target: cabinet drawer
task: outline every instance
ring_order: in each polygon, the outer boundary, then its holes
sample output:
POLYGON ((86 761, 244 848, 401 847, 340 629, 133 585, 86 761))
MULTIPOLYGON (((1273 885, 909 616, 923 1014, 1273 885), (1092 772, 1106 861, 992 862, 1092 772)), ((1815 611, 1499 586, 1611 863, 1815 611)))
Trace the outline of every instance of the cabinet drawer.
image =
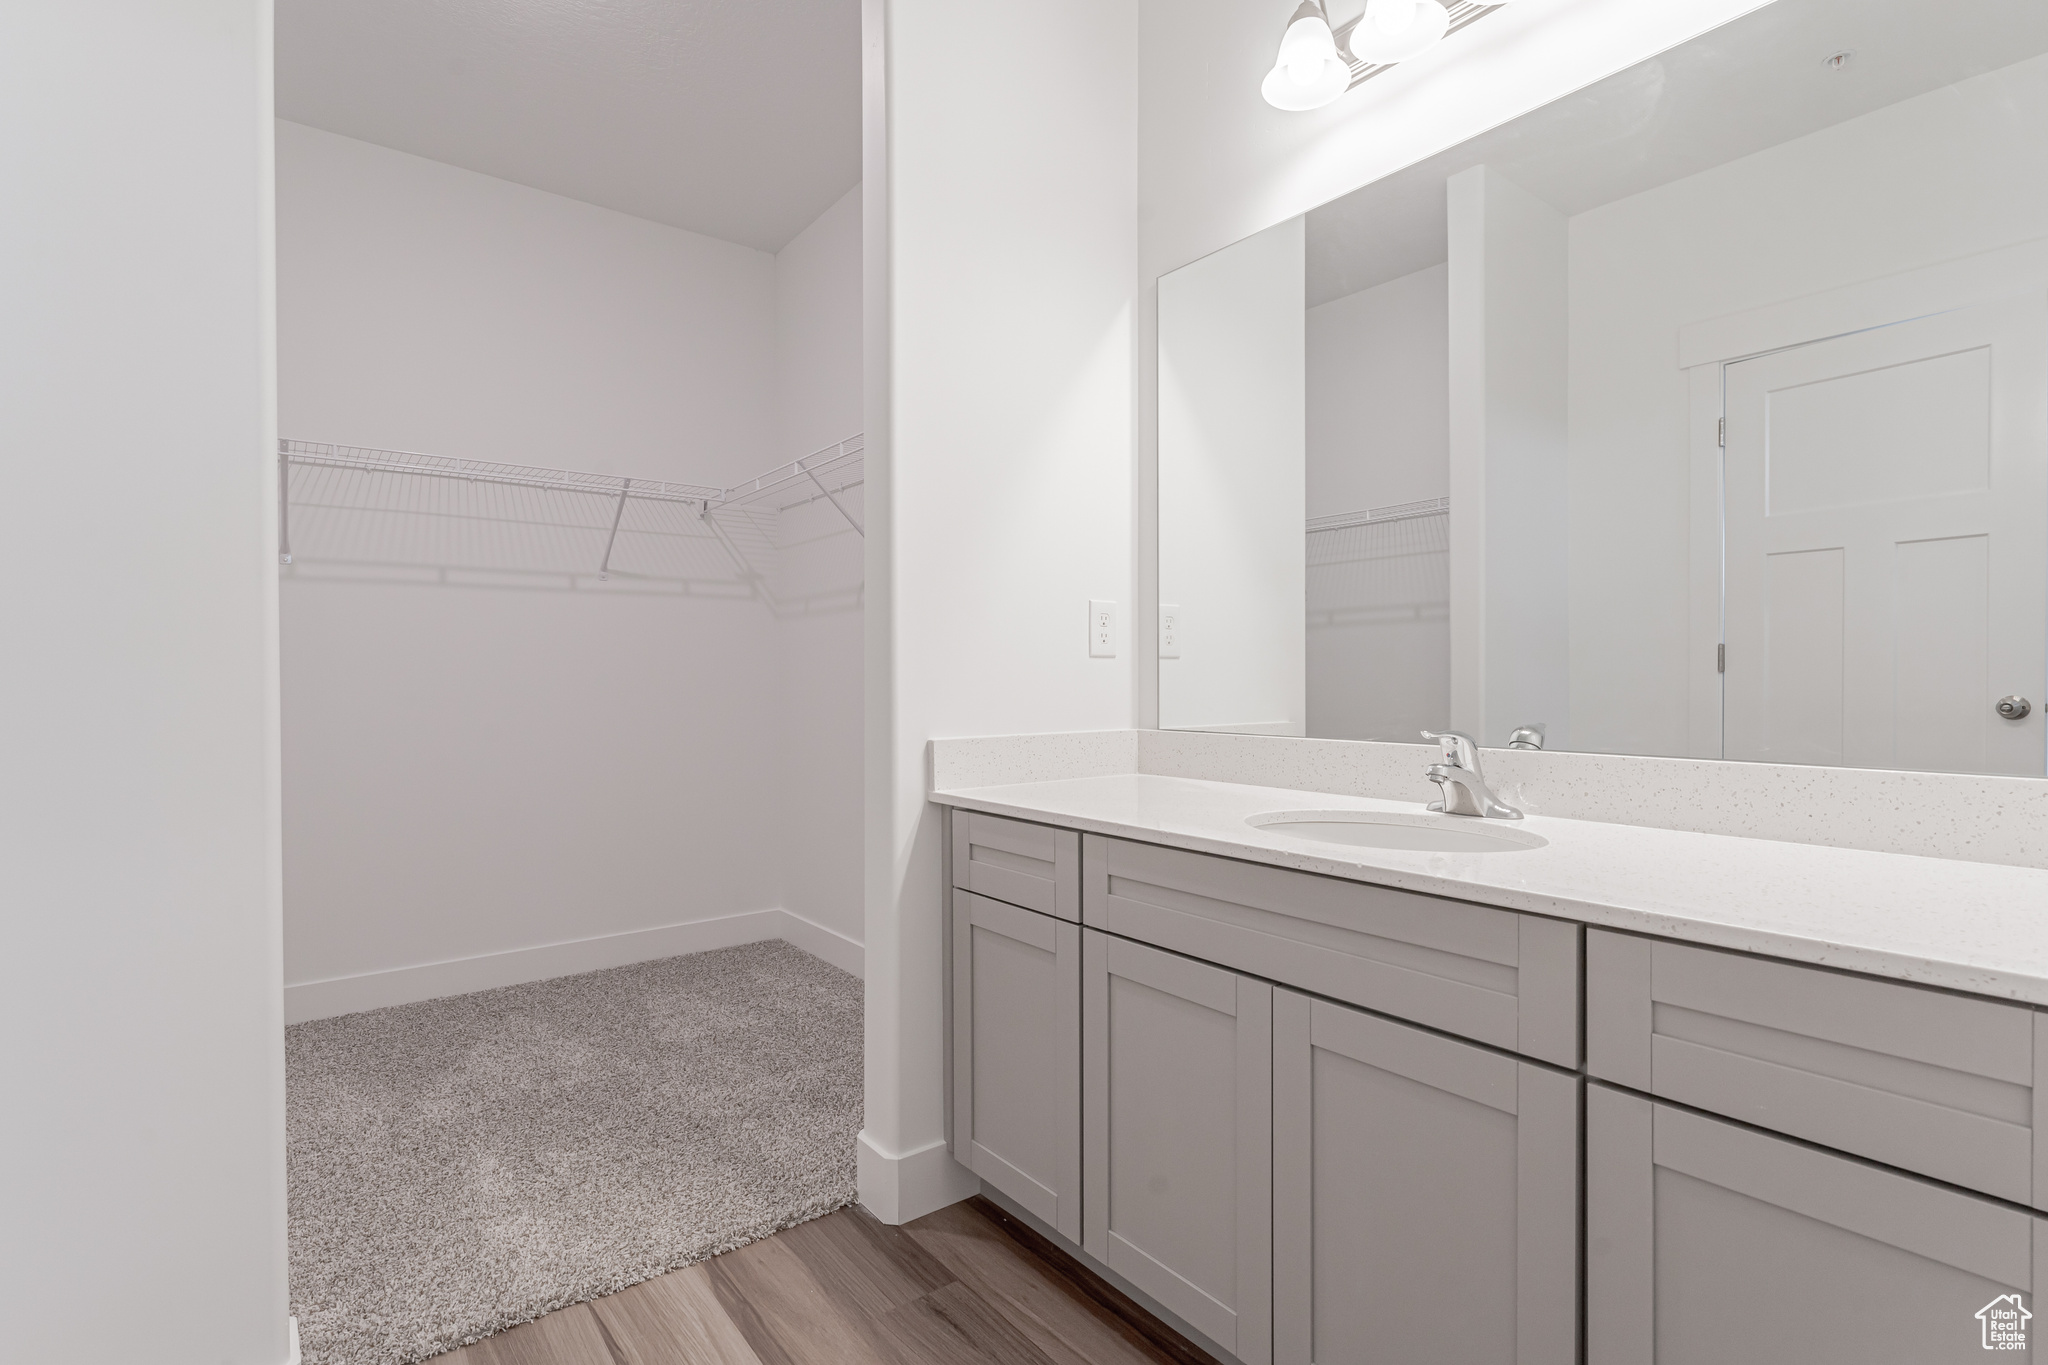
POLYGON ((1430 896, 1089 834, 1084 840, 1084 921, 1095 927, 1568 1067, 1579 1064, 1579 926, 1430 896))
POLYGON ((952 884, 957 888, 1071 921, 1079 921, 1080 836, 1075 832, 961 809, 953 813, 952 884))
POLYGON ((1602 1079, 2036 1208, 2048 1194, 2034 1135, 2041 1115, 2042 1017, 2027 1008, 1736 954, 1594 930, 1588 940, 1587 1070, 1602 1079))

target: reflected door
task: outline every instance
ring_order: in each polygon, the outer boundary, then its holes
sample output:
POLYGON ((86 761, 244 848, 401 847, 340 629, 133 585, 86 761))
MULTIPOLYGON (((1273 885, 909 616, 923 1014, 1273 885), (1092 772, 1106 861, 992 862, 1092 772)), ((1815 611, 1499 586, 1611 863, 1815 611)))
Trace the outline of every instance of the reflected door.
POLYGON ((1729 365, 1725 370, 1725 754, 1728 758, 1800 763, 2040 775, 2044 770, 2043 692, 2048 650, 2048 296, 2034 294, 1821 341, 1729 365), (2033 712, 2021 721, 2000 716, 1997 702, 2008 694, 2029 698, 2033 712))

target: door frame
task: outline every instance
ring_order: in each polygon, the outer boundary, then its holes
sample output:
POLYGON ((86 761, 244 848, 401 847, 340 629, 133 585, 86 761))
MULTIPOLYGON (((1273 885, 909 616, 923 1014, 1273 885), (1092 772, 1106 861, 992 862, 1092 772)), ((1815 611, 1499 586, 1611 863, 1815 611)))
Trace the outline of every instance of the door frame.
POLYGON ((1722 426, 1725 415, 1725 369, 1729 365, 1779 351, 1957 310, 2048 287, 2048 236, 1682 326, 1678 330, 1678 363, 1688 387, 1690 573, 1687 605, 1688 757, 1715 759, 1724 757, 1724 683, 1719 650, 1725 640, 1725 519, 1722 426))

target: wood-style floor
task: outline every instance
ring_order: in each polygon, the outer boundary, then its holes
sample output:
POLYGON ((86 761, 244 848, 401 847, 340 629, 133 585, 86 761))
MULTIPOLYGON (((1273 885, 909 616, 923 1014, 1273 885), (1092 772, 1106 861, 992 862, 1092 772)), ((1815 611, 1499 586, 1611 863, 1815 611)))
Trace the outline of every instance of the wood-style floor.
POLYGON ((856 1206, 601 1299, 564 1309, 439 1358, 438 1365, 1210 1365, 1211 1359, 992 1204, 976 1199, 940 1211, 903 1227, 886 1226, 856 1206))

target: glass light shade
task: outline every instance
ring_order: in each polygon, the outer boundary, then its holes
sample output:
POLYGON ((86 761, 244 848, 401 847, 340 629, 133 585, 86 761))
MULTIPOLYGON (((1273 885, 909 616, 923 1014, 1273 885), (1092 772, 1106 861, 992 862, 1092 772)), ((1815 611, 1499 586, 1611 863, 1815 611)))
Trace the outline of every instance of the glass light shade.
POLYGON ((1364 15, 1350 33, 1349 44, 1353 57, 1376 66, 1395 63, 1417 56, 1442 39, 1450 25, 1448 11, 1436 0, 1368 0, 1364 15))
POLYGON ((1332 30, 1318 5, 1305 2, 1297 11, 1282 40, 1275 64, 1262 83, 1261 91, 1268 103, 1283 110, 1300 111, 1323 107, 1341 96, 1349 86, 1351 70, 1338 52, 1332 30))

